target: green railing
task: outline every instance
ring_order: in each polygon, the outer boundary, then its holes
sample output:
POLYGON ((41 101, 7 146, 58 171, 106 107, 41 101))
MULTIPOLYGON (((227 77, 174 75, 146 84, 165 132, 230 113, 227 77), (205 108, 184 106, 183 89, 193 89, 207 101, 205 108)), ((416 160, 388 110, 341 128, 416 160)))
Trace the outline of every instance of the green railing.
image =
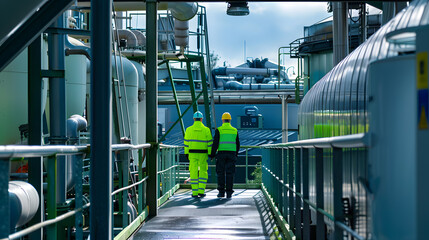
MULTIPOLYGON (((75 228, 75 239, 84 239, 83 231, 84 225, 84 217, 88 218, 88 212, 82 211, 90 206, 90 202, 84 203, 84 194, 88 194, 89 186, 82 183, 83 173, 88 173, 88 166, 84 166, 85 156, 90 155, 90 150, 89 146, 0 146, 0 188, 3 192, 0 197, 0 213, 3 217, 0 221, 0 226, 9 226, 10 217, 8 188, 10 163, 12 159, 21 158, 46 158, 46 175, 47 189, 44 195, 45 202, 40 202, 41 206, 46 205, 41 209, 47 209, 46 220, 10 234, 9 227, 5 228, 2 239, 18 239, 24 237, 33 232, 46 227, 46 239, 61 239, 62 234, 58 235, 63 223, 75 228), (56 199, 57 191, 57 185, 56 180, 57 172, 56 168, 58 155, 66 155, 73 156, 72 161, 75 169, 73 177, 75 182, 74 193, 74 206, 66 210, 58 208, 56 199), (74 225, 69 221, 74 217, 74 225)), ((146 181, 148 177, 143 171, 145 155, 145 149, 150 147, 150 144, 133 145, 127 144, 112 145, 112 159, 115 164, 117 176, 114 186, 116 190, 112 192, 112 201, 118 201, 119 210, 114 212, 112 227, 116 226, 115 230, 121 231, 114 239, 127 239, 141 224, 148 217, 148 209, 146 203, 146 181), (130 171, 132 151, 138 150, 138 160, 137 171, 130 171), (130 218, 132 214, 128 202, 137 207, 137 213, 134 220, 130 218)), ((158 181, 160 188, 158 196, 158 206, 166 201, 179 188, 178 181, 178 152, 181 147, 175 146, 160 145, 158 181)))
POLYGON ((327 239, 326 226, 328 222, 333 232, 329 233, 330 239, 343 240, 345 236, 352 239, 366 239, 350 227, 345 224, 345 215, 343 205, 343 153, 345 149, 365 149, 369 144, 368 138, 364 133, 345 136, 304 140, 282 144, 262 145, 262 189, 271 203, 277 219, 284 233, 288 239, 327 239), (316 236, 310 235, 310 207, 316 214, 316 236), (332 159, 332 164, 324 164, 324 149, 331 149, 332 159), (326 194, 332 194, 333 206, 327 211, 325 201, 326 194), (315 168, 310 168, 309 159, 315 156, 315 168), (314 181, 315 191, 310 191, 310 178, 314 181), (328 190, 324 185, 327 180, 333 184, 328 190), (329 171, 325 171, 327 167, 329 171))

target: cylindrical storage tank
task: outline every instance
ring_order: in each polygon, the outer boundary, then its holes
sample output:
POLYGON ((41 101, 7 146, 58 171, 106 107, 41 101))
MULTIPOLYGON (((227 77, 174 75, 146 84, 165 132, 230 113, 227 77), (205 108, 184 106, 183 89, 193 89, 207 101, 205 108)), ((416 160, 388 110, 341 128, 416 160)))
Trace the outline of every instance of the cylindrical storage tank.
MULTIPOLYGON (((87 59, 85 55, 70 55, 65 57, 65 70, 66 92, 66 116, 69 117, 76 114, 83 115, 84 110, 85 106, 86 88, 87 74, 87 59)), ((86 46, 81 42, 73 38, 69 37, 67 38, 73 45, 78 46, 86 46)))
POLYGON ((39 207, 39 196, 35 188, 30 184, 26 182, 20 181, 11 181, 9 183, 10 209, 11 213, 9 214, 14 217, 11 219, 12 227, 19 227, 25 224, 30 220, 31 220, 37 211, 39 207))
MULTIPOLYGON (((117 57, 113 57, 112 62, 112 77, 119 80, 119 86, 121 98, 122 115, 119 107, 112 113, 113 115, 113 143, 120 143, 120 137, 129 137, 132 139, 131 144, 137 143, 138 135, 138 72, 133 63, 124 57, 117 57), (124 87, 123 78, 125 82, 125 89, 124 87), (122 67, 120 66, 122 61, 122 67), (119 122, 116 121, 117 118, 119 122)), ((118 95, 118 84, 115 84, 112 90, 113 92, 113 104, 119 103, 118 95)))
POLYGON ((146 89, 145 74, 145 70, 144 66, 137 62, 133 61, 130 62, 136 67, 138 74, 138 138, 138 142, 136 143, 141 144, 146 143, 146 89))
MULTIPOLYGON (((19 128, 20 125, 28 123, 28 52, 26 48, 2 71, 0 73, 0 134, 0 145, 16 144, 21 142, 21 136, 19 128)), ((42 43, 41 63, 42 69, 47 69, 48 65, 47 46, 47 41, 41 39, 42 43)), ((48 82, 46 78, 42 78, 42 114, 45 109, 47 93, 48 82)))

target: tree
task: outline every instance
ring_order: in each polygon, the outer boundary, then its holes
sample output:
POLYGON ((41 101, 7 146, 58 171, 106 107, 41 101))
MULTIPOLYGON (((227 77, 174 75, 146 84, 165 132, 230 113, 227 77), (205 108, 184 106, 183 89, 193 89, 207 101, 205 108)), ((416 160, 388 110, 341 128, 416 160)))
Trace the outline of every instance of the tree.
POLYGON ((211 51, 209 55, 209 57, 210 63, 212 68, 215 68, 216 67, 218 62, 220 58, 218 54, 217 54, 213 51, 211 51))

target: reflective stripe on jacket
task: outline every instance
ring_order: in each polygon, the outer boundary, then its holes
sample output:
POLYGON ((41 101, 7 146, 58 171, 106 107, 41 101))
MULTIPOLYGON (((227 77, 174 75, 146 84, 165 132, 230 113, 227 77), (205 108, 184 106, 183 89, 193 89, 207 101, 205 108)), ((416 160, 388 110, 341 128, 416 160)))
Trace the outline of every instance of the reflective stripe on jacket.
POLYGON ((232 127, 230 123, 223 123, 223 125, 218 128, 220 137, 219 140, 219 146, 218 151, 237 151, 236 141, 237 135, 237 129, 233 127, 232 127))
POLYGON ((206 153, 210 154, 211 152, 213 141, 211 133, 209 128, 205 127, 203 123, 200 121, 195 121, 194 124, 186 129, 184 140, 185 152, 185 154, 194 153, 206 153))

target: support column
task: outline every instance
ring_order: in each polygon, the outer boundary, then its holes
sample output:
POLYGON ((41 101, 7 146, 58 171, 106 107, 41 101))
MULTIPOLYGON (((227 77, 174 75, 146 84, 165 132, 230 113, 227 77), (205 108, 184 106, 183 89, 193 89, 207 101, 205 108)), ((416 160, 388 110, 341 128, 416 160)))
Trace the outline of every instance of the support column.
MULTIPOLYGON (((40 72, 41 70, 41 38, 37 37, 28 47, 28 120, 29 128, 28 145, 36 145, 40 146, 42 143, 42 80, 40 72)), ((28 158, 28 182, 34 187, 38 193, 41 203, 44 203, 43 188, 43 157, 28 158)), ((42 222, 43 220, 44 212, 43 208, 44 204, 40 204, 36 214, 30 222, 30 226, 42 222)), ((43 228, 29 234, 29 240, 43 239, 43 228)))
MULTIPOLYGON (((67 140, 66 135, 66 112, 65 79, 63 75, 62 77, 58 78, 57 77, 49 79, 49 108, 50 112, 49 116, 50 120, 50 145, 65 145, 67 140)), ((64 72, 65 66, 65 50, 64 45, 65 43, 63 34, 53 33, 50 34, 48 39, 49 43, 48 49, 49 59, 49 70, 56 70, 64 72)), ((65 156, 58 156, 57 161, 57 203, 63 203, 66 199, 66 183, 65 156)), ((61 14, 53 25, 53 27, 60 28, 64 28, 63 14, 61 14)))
POLYGON ((282 108, 282 143, 287 143, 288 141, 288 109, 287 102, 288 96, 284 95, 281 96, 282 108))
POLYGON ((10 214, 8 186, 9 182, 10 160, 9 158, 0 158, 0 213, 2 217, 1 216, 0 225, 0 239, 9 239, 10 227, 10 214))
POLYGON ((147 117, 146 126, 147 142, 153 145, 147 150, 147 169, 149 177, 147 183, 147 202, 149 209, 149 216, 156 216, 158 211, 157 209, 158 189, 157 179, 158 163, 158 145, 157 124, 158 114, 157 109, 158 101, 157 97, 158 89, 157 78, 158 80, 157 63, 158 41, 158 36, 157 31, 158 27, 157 16, 157 12, 158 4, 156 0, 146 0, 146 44, 147 48, 146 63, 146 79, 147 83, 146 88, 147 97, 146 102, 147 117))
POLYGON ((111 195, 112 189, 112 158, 111 154, 112 124, 112 91, 111 86, 112 76, 111 67, 112 38, 111 28, 112 0, 91 0, 91 6, 92 12, 91 27, 92 31, 91 42, 92 55, 91 88, 91 138, 90 193, 91 202, 90 211, 90 229, 91 239, 98 239, 109 240, 113 239, 112 230, 112 199, 111 195))
POLYGON ((348 4, 345 2, 332 2, 333 8, 333 65, 336 65, 343 59, 347 56, 349 51, 348 30, 348 4))

